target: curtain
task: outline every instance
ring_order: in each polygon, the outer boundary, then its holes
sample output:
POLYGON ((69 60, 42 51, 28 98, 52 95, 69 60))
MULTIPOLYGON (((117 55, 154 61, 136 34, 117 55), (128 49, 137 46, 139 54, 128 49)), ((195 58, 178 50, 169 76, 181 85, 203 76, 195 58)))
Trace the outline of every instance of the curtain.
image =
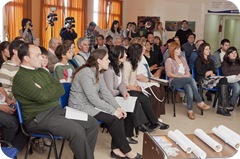
POLYGON ((107 12, 108 0, 99 0, 99 9, 97 15, 98 13, 98 20, 97 24, 100 28, 105 29, 107 29, 107 12))
POLYGON ((28 9, 30 4, 31 4, 31 1, 29 0, 13 0, 5 5, 6 19, 6 29, 7 37, 8 41, 12 41, 15 37, 19 36, 19 30, 22 28, 21 23, 22 19, 25 18, 30 18, 31 20, 30 14, 31 16, 31 9, 28 9))
POLYGON ((41 3, 41 9, 42 7, 40 21, 42 24, 41 30, 40 33, 40 44, 46 48, 48 48, 48 43, 52 36, 60 39, 60 35, 59 34, 61 29, 64 25, 64 1, 62 0, 42 0, 41 3), (47 17, 49 13, 51 13, 50 7, 56 7, 56 11, 53 12, 56 14, 57 14, 58 21, 54 21, 54 26, 51 27, 48 23, 47 21, 47 17))
POLYGON ((75 43, 79 37, 83 37, 84 35, 84 29, 88 27, 86 24, 87 14, 87 0, 68 0, 67 7, 67 15, 64 16, 67 17, 74 17, 75 21, 75 28, 73 28, 78 35, 78 38, 75 39, 75 43))
POLYGON ((122 1, 118 0, 108 0, 110 1, 109 10, 108 26, 108 28, 111 28, 111 25, 114 20, 118 20, 120 25, 122 24, 122 1))

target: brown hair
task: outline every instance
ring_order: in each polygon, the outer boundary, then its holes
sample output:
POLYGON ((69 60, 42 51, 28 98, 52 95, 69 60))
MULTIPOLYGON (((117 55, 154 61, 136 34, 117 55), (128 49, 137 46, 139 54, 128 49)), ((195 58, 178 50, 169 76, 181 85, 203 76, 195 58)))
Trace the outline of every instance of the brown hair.
MULTIPOLYGON (((100 81, 99 80, 99 66, 97 61, 98 59, 102 59, 106 56, 107 52, 105 49, 97 49, 92 52, 91 53, 88 59, 84 65, 76 69, 75 73, 74 71, 73 78, 74 78, 77 73, 81 70, 86 67, 94 68, 96 69, 96 73, 95 78, 96 76, 96 82, 100 81)), ((101 73, 105 70, 101 70, 100 73, 101 73)))
POLYGON ((175 42, 171 42, 168 48, 169 56, 170 58, 174 59, 174 51, 179 48, 181 47, 175 42))

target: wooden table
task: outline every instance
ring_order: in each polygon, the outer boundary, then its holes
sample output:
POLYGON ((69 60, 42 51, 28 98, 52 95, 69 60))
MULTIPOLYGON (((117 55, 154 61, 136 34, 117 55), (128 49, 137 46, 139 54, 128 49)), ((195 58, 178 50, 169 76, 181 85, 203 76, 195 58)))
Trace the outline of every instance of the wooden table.
MULTIPOLYGON (((218 142, 223 146, 223 150, 220 152, 216 152, 201 140, 196 136, 193 134, 187 134, 186 136, 193 142, 201 148, 207 154, 207 158, 227 158, 231 157, 237 153, 237 150, 236 150, 222 140, 213 134, 211 133, 208 135, 218 142)), ((165 152, 163 150, 159 144, 154 140, 152 135, 148 133, 144 133, 143 144, 143 150, 142 155, 143 153, 143 159, 164 159, 165 152)), ((177 145, 170 139, 168 140, 172 143, 172 147, 175 147, 179 149, 180 150, 178 156, 174 157, 171 156, 167 158, 169 159, 191 159, 198 158, 192 153, 188 154, 186 153, 177 145)))

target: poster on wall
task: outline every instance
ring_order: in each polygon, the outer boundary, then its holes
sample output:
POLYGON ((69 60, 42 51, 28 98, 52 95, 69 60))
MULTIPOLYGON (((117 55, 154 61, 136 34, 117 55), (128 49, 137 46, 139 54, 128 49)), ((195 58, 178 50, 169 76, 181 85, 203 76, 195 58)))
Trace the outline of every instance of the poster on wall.
POLYGON ((229 1, 225 0, 211 0, 213 1, 209 1, 208 6, 207 12, 209 13, 213 13, 216 14, 214 13, 235 14, 239 14, 239 11, 236 5, 233 3, 229 1))
POLYGON ((137 21, 139 25, 139 22, 143 22, 145 26, 146 29, 152 32, 154 31, 155 25, 156 23, 160 21, 160 17, 156 17, 146 16, 138 16, 138 17, 137 21))
MULTIPOLYGON (((181 21, 165 21, 165 29, 168 31, 176 31, 181 28, 181 21)), ((188 28, 192 30, 194 33, 195 31, 195 23, 197 22, 193 21, 188 21, 188 28)))

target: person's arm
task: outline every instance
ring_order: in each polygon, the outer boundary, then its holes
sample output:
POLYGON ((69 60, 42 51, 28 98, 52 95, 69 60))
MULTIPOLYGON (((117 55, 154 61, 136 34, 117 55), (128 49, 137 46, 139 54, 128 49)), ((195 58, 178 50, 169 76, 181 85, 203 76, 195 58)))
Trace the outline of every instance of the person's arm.
POLYGON ((20 36, 23 38, 25 38, 27 34, 28 30, 27 26, 24 30, 23 32, 22 28, 19 32, 20 36))
POLYGON ((137 76, 137 80, 141 82, 150 82, 149 78, 142 74, 138 74, 137 76))
POLYGON ((47 83, 44 87, 39 86, 42 84, 35 82, 33 77, 25 74, 24 73, 20 74, 16 74, 13 80, 13 91, 14 97, 21 95, 22 98, 28 99, 32 101, 36 101, 39 103, 45 103, 53 100, 57 100, 63 95, 64 91, 62 84, 57 81, 56 79, 46 72, 45 73, 47 74, 46 78, 50 78, 51 82, 47 83))
POLYGON ((73 31, 71 31, 71 35, 73 38, 74 39, 78 38, 77 37, 77 34, 74 29, 70 29, 73 31))
POLYGON ((204 65, 201 59, 199 58, 197 58, 195 62, 195 66, 197 75, 199 76, 206 77, 204 76, 209 76, 206 69, 204 69, 204 65))
POLYGON ((36 37, 32 28, 31 32, 33 40, 36 40, 36 37))
POLYGON ((62 39, 66 39, 64 38, 69 36, 69 33, 67 29, 66 28, 62 28, 60 32, 60 35, 62 39))
POLYGON ((219 68, 221 65, 220 53, 217 51, 213 54, 214 58, 215 56, 214 65, 215 68, 219 68))
POLYGON ((114 89, 114 75, 115 77, 114 71, 113 71, 109 68, 108 70, 104 72, 104 79, 107 87, 110 91, 114 97, 120 94, 120 91, 118 89, 114 89))
POLYGON ((99 77, 99 88, 101 89, 99 89, 101 93, 101 95, 104 101, 105 101, 115 108, 115 109, 120 108, 119 104, 118 104, 113 96, 107 87, 103 77, 103 74, 100 74, 99 77))
MULTIPOLYGON (((86 73, 79 74, 79 76, 77 76, 79 82, 83 90, 85 95, 89 102, 93 104, 96 107, 111 114, 115 114, 114 113, 116 109, 107 102, 104 100, 100 99, 99 94, 99 93, 96 87, 97 87, 94 79, 92 78, 95 78, 95 75, 92 75, 92 74, 88 72, 86 73)), ((112 96, 111 93, 110 96, 112 96)))

